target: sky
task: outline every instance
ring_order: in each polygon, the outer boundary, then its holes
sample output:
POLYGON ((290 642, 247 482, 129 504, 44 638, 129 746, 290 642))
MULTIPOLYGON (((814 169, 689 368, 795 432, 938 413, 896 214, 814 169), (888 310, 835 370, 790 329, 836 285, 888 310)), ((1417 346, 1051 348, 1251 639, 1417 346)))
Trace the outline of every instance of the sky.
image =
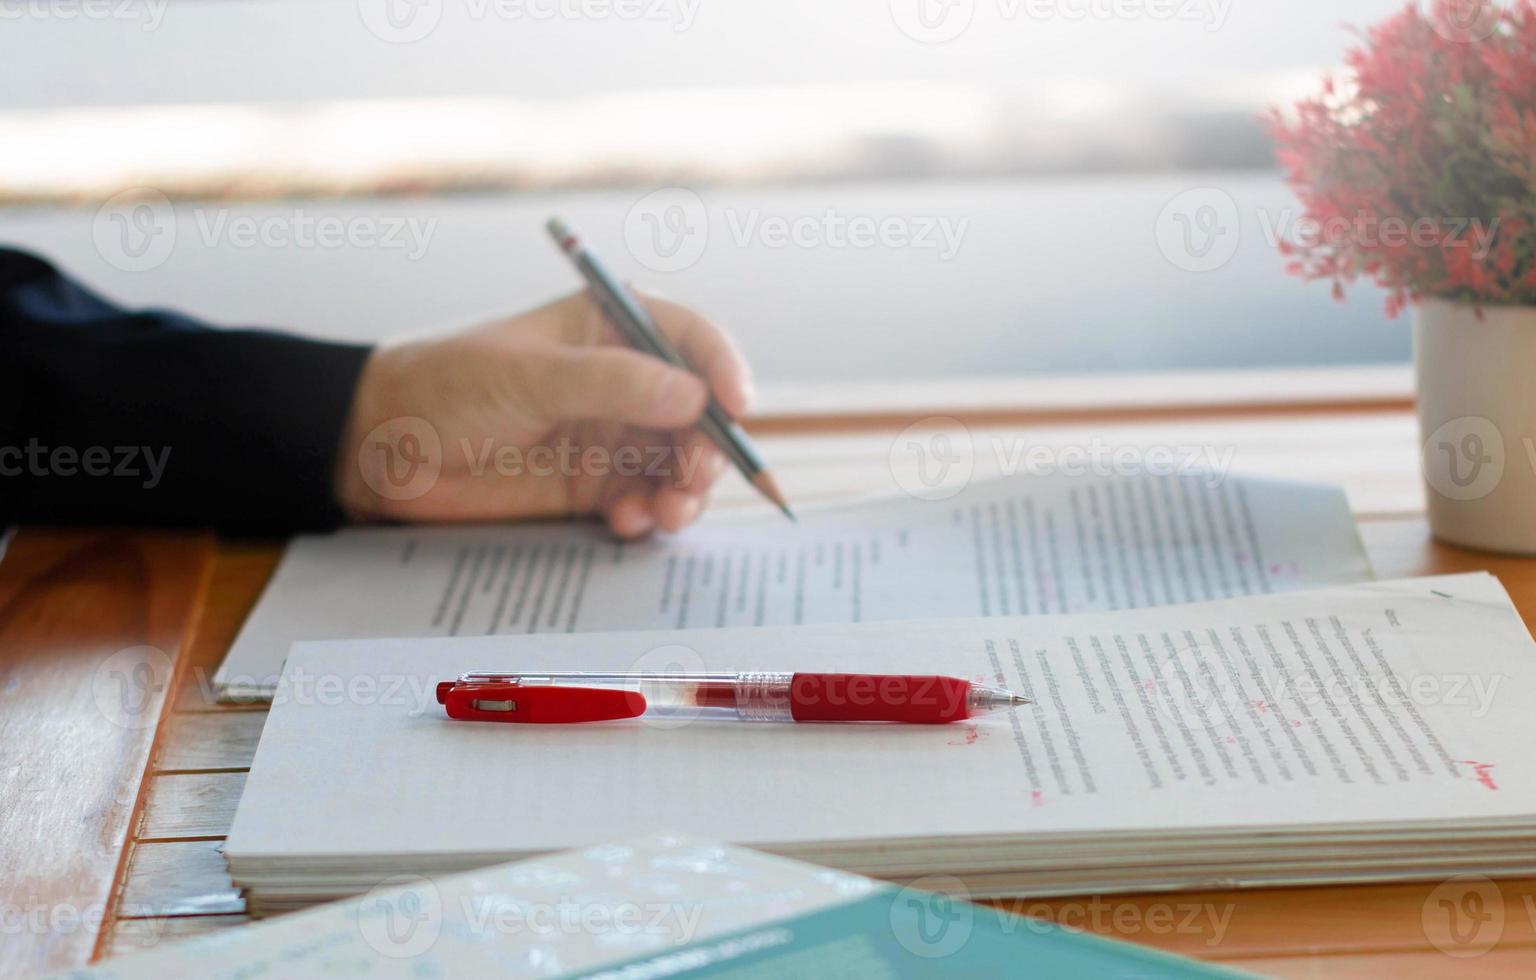
POLYGON ((694 180, 724 182, 1241 168, 1271 165, 1257 113, 1314 90, 1321 70, 1338 62, 1351 37, 1345 22, 1368 23, 1394 8, 1394 0, 844 0, 0 0, 0 145, 0 203, 105 200, 121 189, 146 185, 180 198, 215 195, 386 193, 394 187, 522 189, 694 180))
POLYGON ((1351 38, 1345 25, 1371 23, 1401 6, 1400 0, 0 0, 0 108, 407 98, 477 95, 553 100, 605 92, 915 80, 958 81, 1017 97, 1074 83, 1075 98, 1089 104, 1099 95, 1130 89, 1181 100, 1246 101, 1337 63, 1351 38), (393 22, 433 27, 424 37, 380 39, 393 22))

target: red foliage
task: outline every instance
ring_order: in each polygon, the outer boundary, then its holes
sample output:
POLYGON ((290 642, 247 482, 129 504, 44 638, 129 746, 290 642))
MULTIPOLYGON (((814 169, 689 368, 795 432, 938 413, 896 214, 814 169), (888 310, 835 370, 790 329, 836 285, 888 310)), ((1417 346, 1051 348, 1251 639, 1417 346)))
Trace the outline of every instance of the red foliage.
POLYGON ((1428 15, 1411 6, 1364 33, 1362 45, 1347 54, 1347 80, 1325 79, 1322 96, 1299 103, 1291 120, 1274 111, 1268 118, 1281 163, 1306 212, 1293 241, 1281 244, 1290 271, 1306 278, 1333 280, 1335 295, 1363 274, 1389 290, 1388 312, 1395 317, 1409 302, 1428 295, 1482 304, 1536 304, 1536 16, 1536 0, 1517 0, 1501 7, 1486 0, 1436 0, 1428 15))

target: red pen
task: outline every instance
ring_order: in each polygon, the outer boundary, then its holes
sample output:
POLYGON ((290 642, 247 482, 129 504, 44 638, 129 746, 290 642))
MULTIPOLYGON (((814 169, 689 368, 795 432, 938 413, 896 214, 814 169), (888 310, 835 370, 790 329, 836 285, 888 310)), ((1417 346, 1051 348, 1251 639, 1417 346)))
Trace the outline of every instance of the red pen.
POLYGON ((560 671, 517 673, 471 672, 437 686, 437 698, 452 719, 540 724, 561 724, 634 718, 709 719, 768 722, 884 722, 918 724, 945 724, 1031 703, 1028 699, 1004 689, 947 676, 816 673, 701 673, 560 671))

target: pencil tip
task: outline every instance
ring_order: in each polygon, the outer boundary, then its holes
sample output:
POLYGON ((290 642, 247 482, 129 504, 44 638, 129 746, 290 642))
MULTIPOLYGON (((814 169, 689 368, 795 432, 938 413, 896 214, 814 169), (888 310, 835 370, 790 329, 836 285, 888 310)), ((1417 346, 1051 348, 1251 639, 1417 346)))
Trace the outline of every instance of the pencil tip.
POLYGON ((769 500, 773 503, 793 522, 798 523, 797 519, 789 507, 785 498, 771 474, 766 471, 761 471, 751 477, 750 482, 769 500))

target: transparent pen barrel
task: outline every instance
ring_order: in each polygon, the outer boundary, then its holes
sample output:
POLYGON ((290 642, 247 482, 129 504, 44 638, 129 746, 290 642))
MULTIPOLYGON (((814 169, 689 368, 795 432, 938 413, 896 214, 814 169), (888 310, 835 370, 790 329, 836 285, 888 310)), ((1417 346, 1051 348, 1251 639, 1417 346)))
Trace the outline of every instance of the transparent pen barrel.
POLYGON ((792 720, 791 699, 792 673, 747 673, 740 676, 736 682, 735 707, 737 717, 744 721, 783 722, 792 720))
POLYGON ((661 719, 725 719, 745 721, 783 722, 792 720, 790 694, 793 672, 713 673, 642 673, 570 671, 517 674, 465 674, 461 681, 510 681, 515 675, 516 683, 528 686, 562 686, 607 688, 639 692, 647 702, 643 717, 661 719))

